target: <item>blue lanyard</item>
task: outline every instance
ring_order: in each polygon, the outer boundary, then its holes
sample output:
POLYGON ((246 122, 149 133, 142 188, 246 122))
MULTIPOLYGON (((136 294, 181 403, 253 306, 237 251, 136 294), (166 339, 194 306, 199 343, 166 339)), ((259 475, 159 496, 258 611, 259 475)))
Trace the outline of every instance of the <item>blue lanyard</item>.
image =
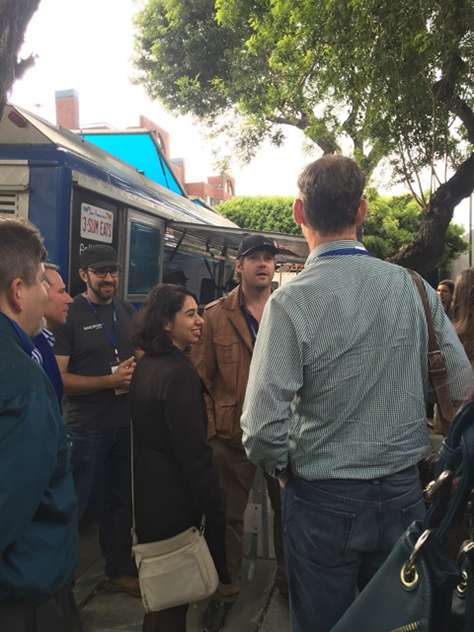
POLYGON ((97 318, 101 325, 114 351, 117 362, 121 362, 120 361, 118 350, 117 323, 117 314, 115 304, 112 300, 113 308, 113 322, 114 328, 113 333, 111 333, 97 311, 86 292, 84 295, 91 309, 97 318))
POLYGON ((258 331, 256 330, 255 325, 252 319, 249 315, 245 307, 243 310, 244 311, 244 315, 248 325, 250 332, 252 340, 254 346, 257 335, 258 331))
POLYGON ((351 248, 345 248, 332 250, 324 252, 316 256, 313 261, 318 258, 331 256, 338 255, 362 255, 371 256, 366 250, 360 247, 353 247, 351 248))
POLYGON ((25 352, 32 358, 32 353, 35 348, 33 344, 26 334, 16 322, 4 314, 3 314, 14 328, 20 338, 22 344, 25 352))

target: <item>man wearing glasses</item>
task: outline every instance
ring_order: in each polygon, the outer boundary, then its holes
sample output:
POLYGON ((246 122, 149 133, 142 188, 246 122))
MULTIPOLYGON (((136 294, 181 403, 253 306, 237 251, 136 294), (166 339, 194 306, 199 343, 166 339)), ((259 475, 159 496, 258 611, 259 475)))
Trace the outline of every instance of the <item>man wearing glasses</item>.
POLYGON ((448 316, 451 320, 451 307, 455 284, 451 279, 444 279, 438 283, 437 289, 437 293, 440 300, 443 306, 444 311, 448 316))
POLYGON ((131 324, 135 310, 133 306, 115 296, 121 270, 116 251, 109 245, 90 246, 81 255, 79 274, 86 285, 86 292, 75 297, 69 311, 67 323, 54 329, 56 341, 54 349, 64 384, 64 415, 67 426, 71 461, 78 504, 79 526, 84 526, 86 518, 98 510, 100 518, 99 536, 101 548, 105 558, 105 571, 107 578, 103 588, 116 592, 126 592, 134 596, 140 596, 137 579, 120 575, 116 562, 119 534, 119 517, 130 490, 130 443, 128 390, 135 365, 134 349, 129 340, 131 324))

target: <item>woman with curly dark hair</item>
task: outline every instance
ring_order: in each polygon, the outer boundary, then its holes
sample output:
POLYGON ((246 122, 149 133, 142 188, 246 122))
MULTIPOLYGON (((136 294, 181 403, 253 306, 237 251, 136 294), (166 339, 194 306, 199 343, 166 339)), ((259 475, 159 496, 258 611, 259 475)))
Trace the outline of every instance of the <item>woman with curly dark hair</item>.
MULTIPOLYGON (((145 352, 136 367, 130 388, 134 444, 134 479, 136 532, 140 544, 171 538, 193 525, 200 526, 202 513, 206 515, 206 538, 221 581, 229 582, 225 561, 225 510, 224 501, 212 462, 212 452, 206 441, 206 416, 202 393, 204 387, 196 371, 186 355, 188 348, 200 338, 203 320, 199 314, 195 295, 183 286, 162 284, 151 290, 142 308, 135 317, 132 340, 135 346, 145 352)), ((144 615, 143 632, 185 632, 188 604, 144 615)))
POLYGON ((461 272, 456 279, 452 304, 452 321, 459 338, 471 363, 474 363, 474 268, 472 267, 461 272))

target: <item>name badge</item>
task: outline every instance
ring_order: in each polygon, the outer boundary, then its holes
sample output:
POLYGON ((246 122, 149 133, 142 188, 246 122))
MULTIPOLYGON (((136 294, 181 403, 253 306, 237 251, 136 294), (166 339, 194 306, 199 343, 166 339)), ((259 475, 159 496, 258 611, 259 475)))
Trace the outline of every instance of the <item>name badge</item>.
MULTIPOLYGON (((111 371, 112 374, 116 372, 118 368, 120 363, 117 360, 116 362, 112 362, 110 363, 111 371)), ((116 395, 120 395, 125 394, 129 392, 127 389, 121 388, 115 388, 114 391, 116 395)))

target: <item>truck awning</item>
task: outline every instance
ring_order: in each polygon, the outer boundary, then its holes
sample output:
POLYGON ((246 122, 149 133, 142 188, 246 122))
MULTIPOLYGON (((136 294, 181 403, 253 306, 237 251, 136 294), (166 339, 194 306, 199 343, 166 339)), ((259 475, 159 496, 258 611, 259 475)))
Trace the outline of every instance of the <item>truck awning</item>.
POLYGON ((304 263, 309 255, 309 248, 304 236, 282 233, 223 226, 199 225, 194 223, 171 220, 166 223, 167 233, 172 234, 174 230, 179 231, 184 235, 188 234, 198 238, 204 242, 207 250, 224 257, 235 258, 238 247, 243 238, 247 236, 260 234, 275 241, 280 249, 277 260, 283 262, 304 263))

